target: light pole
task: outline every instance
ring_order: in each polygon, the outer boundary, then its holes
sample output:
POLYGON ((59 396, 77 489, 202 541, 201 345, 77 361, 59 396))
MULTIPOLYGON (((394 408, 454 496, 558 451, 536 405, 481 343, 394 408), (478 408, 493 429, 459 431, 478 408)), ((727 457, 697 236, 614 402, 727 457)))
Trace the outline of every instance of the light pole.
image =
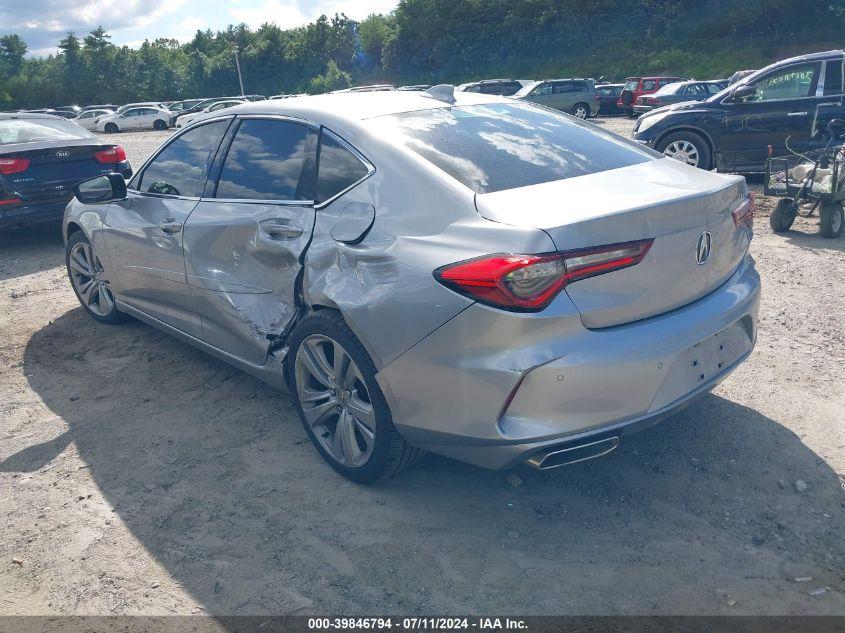
POLYGON ((237 70, 238 77, 240 88, 240 95, 243 96, 245 95, 244 89, 241 72, 239 61, 239 55, 238 57, 239 47, 235 44, 231 45, 233 51, 237 70))

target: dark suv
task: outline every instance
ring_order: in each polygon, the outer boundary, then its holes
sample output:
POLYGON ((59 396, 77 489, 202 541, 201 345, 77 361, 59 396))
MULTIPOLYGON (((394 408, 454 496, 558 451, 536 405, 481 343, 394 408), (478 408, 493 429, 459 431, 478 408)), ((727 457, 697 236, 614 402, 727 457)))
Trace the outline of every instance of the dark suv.
POLYGON ((845 96, 843 92, 843 60, 845 52, 837 50, 800 56, 775 63, 752 74, 704 101, 678 104, 656 109, 640 117, 634 129, 633 138, 668 155, 698 167, 745 173, 764 171, 769 145, 775 155, 785 155, 789 149, 800 152, 823 146, 827 141, 825 129, 832 118, 845 118, 845 96))

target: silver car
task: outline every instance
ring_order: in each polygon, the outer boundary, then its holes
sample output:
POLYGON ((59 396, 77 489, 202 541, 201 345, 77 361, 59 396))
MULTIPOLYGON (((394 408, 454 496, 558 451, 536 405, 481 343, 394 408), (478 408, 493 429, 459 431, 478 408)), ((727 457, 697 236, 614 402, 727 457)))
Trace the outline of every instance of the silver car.
POLYGON ((342 476, 369 483, 400 471, 426 450, 489 468, 505 468, 524 461, 543 469, 602 455, 615 448, 621 436, 663 418, 714 387, 751 353, 756 337, 760 284, 750 252, 752 205, 744 179, 694 169, 571 116, 527 103, 438 86, 426 92, 398 91, 320 95, 240 105, 185 128, 166 142, 127 183, 115 174, 80 183, 64 217, 68 274, 82 306, 97 322, 118 323, 130 314, 292 393, 306 430, 321 455, 342 476))

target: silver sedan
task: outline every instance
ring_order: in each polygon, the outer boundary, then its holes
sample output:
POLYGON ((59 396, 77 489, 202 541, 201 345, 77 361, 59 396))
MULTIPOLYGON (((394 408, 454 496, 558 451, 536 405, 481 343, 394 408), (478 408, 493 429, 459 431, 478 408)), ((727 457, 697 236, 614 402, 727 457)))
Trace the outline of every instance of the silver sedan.
POLYGON ((318 451, 337 472, 357 482, 373 482, 412 464, 424 449, 489 468, 505 468, 524 461, 542 469, 600 456, 616 448, 622 436, 660 420, 714 387, 751 353, 756 339, 760 284, 749 250, 753 205, 743 179, 694 169, 573 117, 534 105, 437 86, 425 92, 344 93, 244 104, 199 121, 172 136, 127 183, 115 174, 80 183, 63 219, 69 278, 82 306, 97 321, 116 325, 130 314, 292 393, 306 430, 318 451))

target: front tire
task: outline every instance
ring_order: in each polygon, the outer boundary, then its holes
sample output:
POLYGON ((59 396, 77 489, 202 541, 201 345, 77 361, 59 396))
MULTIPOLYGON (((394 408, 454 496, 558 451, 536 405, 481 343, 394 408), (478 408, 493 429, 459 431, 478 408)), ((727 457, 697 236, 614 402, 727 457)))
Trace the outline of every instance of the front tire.
POLYGON ((682 131, 670 134, 662 139, 656 149, 667 156, 685 163, 689 165, 707 170, 711 169, 712 157, 710 148, 706 140, 700 135, 693 132, 682 131))
POLYGON ((572 109, 570 113, 574 116, 578 118, 586 120, 590 115, 590 108, 588 104, 582 103, 577 103, 572 109))
POLYGON ((770 215, 769 220, 773 232, 778 233, 786 232, 791 228, 796 216, 796 212, 793 206, 793 200, 788 198, 781 198, 778 202, 775 208, 770 215))
POLYGON ((375 378, 376 368, 371 358, 339 313, 331 310, 322 310, 304 319, 295 328, 291 336, 287 366, 288 379, 303 426, 320 454, 339 474, 357 483, 372 483, 392 476, 416 462, 422 451, 407 444, 395 429, 387 402, 375 378))
POLYGON ((69 278, 75 294, 83 308, 91 317, 98 321, 109 324, 117 324, 126 320, 127 316, 118 311, 114 297, 109 285, 109 281, 94 247, 82 231, 77 231, 69 236, 66 248, 66 266, 69 278))
POLYGON ((842 234, 845 217, 843 217, 843 207, 841 203, 823 203, 820 208, 820 227, 821 235, 826 238, 837 238, 842 234))
POLYGON ((107 133, 115 133, 119 132, 119 128, 116 123, 110 122, 105 125, 104 130, 107 133))

